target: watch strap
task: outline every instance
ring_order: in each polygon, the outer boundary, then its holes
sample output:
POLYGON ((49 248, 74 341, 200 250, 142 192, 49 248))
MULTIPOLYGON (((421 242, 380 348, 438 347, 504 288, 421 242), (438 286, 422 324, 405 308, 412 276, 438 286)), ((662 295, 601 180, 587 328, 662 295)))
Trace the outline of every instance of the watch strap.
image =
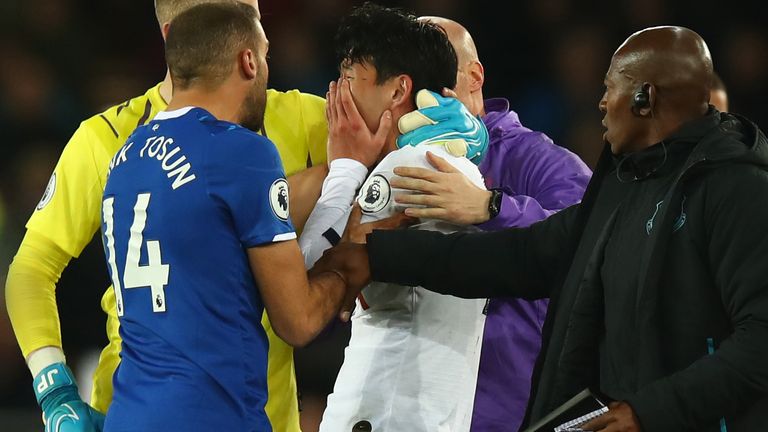
POLYGON ((503 194, 503 189, 493 188, 489 190, 493 193, 491 195, 488 206, 489 220, 493 219, 500 213, 501 209, 503 194))

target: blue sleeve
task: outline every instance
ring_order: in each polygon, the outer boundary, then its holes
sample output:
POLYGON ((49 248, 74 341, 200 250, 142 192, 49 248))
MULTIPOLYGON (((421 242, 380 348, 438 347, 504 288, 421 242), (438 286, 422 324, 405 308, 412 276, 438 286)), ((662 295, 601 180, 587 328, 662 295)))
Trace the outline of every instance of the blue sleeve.
POLYGON ((229 132, 235 137, 222 141, 219 148, 209 149, 208 193, 222 202, 229 212, 236 232, 242 245, 247 248, 274 242, 295 239, 296 234, 289 217, 289 195, 288 186, 279 155, 273 143, 269 140, 254 133, 237 130, 229 132))

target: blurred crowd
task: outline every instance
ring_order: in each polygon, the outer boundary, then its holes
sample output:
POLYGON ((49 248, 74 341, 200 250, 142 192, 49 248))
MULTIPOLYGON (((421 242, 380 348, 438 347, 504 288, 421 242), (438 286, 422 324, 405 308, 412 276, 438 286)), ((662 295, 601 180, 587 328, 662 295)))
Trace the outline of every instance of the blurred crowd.
MULTIPOLYGON (((414 0, 408 1, 378 1, 388 6, 401 6, 417 14, 445 16, 463 23, 474 36, 486 74, 485 95, 507 97, 526 126, 547 133, 558 144, 573 150, 592 167, 602 146, 601 115, 596 106, 603 91, 602 81, 613 51, 630 33, 648 26, 664 24, 685 25, 700 33, 709 44, 716 68, 727 89, 731 111, 745 114, 763 129, 768 128, 768 33, 759 17, 760 3, 736 0, 726 3, 707 0, 549 0, 511 1, 414 0)), ((164 77, 163 45, 150 1, 86 0, 0 1, 0 151, 0 280, 4 280, 8 265, 24 233, 24 225, 43 191, 61 150, 80 121, 130 97, 139 95, 164 77)), ((324 96, 328 82, 337 76, 332 39, 338 19, 361 1, 343 0, 261 0, 263 23, 270 42, 270 87, 282 90, 295 89, 324 96)), ((58 291, 64 345, 70 364, 90 363, 106 339, 98 300, 108 284, 100 243, 94 242, 64 273, 58 291)), ((297 372, 305 409, 307 430, 322 411, 326 394, 330 391, 342 358, 347 329, 339 325, 307 348, 297 351, 297 372)), ((15 340, 0 296, 0 425, 15 412, 36 412, 30 377, 15 340)))

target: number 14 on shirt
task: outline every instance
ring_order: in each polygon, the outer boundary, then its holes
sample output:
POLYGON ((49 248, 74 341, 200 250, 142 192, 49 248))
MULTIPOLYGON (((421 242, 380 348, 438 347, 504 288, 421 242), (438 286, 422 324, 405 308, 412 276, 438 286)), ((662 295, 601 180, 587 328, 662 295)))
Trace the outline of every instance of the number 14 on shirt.
POLYGON ((116 298, 117 312, 118 316, 122 316, 124 312, 122 289, 149 287, 151 291, 151 301, 153 312, 166 312, 166 307, 164 286, 168 284, 170 268, 168 264, 163 265, 160 242, 155 240, 147 241, 148 265, 140 266, 141 249, 144 242, 143 235, 147 218, 147 211, 152 193, 138 194, 134 208, 134 218, 131 226, 122 280, 117 268, 114 233, 114 197, 106 198, 102 204, 102 209, 108 262, 116 298))

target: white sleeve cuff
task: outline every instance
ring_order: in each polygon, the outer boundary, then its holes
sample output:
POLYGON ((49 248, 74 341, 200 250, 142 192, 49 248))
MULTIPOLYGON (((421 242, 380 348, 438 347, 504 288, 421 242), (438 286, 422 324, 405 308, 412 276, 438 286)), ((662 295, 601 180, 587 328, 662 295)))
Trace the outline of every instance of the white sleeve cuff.
POLYGON ((361 163, 352 159, 337 159, 330 162, 329 172, 323 184, 321 195, 317 203, 332 207, 348 207, 353 200, 356 192, 364 181, 368 173, 367 168, 361 163))
POLYGON ((273 244, 275 242, 279 242, 291 240, 298 238, 295 232, 287 232, 289 233, 284 233, 275 235, 272 240, 273 244))
POLYGON ((354 159, 348 158, 341 158, 333 160, 329 164, 330 170, 334 170, 334 167, 338 169, 363 169, 367 174, 367 169, 364 164, 354 159))
POLYGON ((54 346, 48 346, 36 350, 29 354, 27 358, 27 364, 34 378, 41 371, 54 363, 65 362, 65 357, 62 349, 54 346))

